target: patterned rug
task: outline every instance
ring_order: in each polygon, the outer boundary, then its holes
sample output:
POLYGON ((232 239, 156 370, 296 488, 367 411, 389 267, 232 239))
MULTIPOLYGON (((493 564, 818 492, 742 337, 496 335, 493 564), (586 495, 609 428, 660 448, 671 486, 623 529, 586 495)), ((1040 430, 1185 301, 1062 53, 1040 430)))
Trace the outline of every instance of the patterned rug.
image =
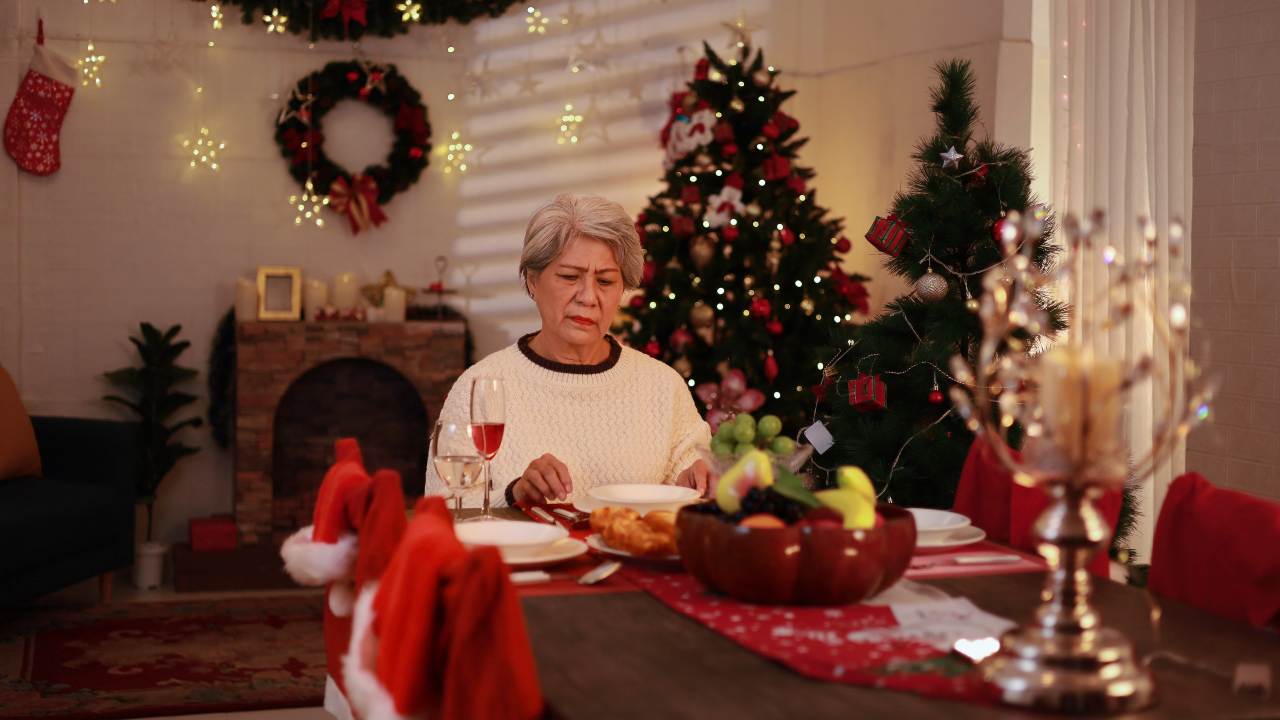
POLYGON ((317 593, 260 598, 188 602, 134 603, 74 609, 7 611, 0 615, 0 718, 59 718, 63 720, 92 720, 314 706, 322 704, 325 670, 322 630, 322 595, 317 593))

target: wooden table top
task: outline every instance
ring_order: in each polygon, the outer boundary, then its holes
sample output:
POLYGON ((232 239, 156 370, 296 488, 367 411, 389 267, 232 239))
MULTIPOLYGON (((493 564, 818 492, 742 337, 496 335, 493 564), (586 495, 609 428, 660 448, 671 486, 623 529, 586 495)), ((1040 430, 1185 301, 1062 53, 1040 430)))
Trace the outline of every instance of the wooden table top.
MULTIPOLYGON (((1008 708, 933 700, 907 693, 811 680, 759 656, 670 609, 643 592, 601 595, 529 597, 522 601, 545 696, 559 718, 593 718, 875 718, 1043 718, 1049 715, 1008 708)), ((1094 600, 1106 625, 1122 630, 1135 644, 1140 657, 1156 649, 1189 658, 1208 670, 1160 659, 1153 661, 1160 702, 1149 711, 1120 717, 1151 718, 1280 718, 1280 637, 1170 601, 1164 601, 1160 643, 1158 649, 1149 620, 1149 600, 1146 592, 1114 582, 1101 582, 1095 587, 1094 600), (1271 699, 1234 694, 1230 678, 1238 661, 1266 662, 1273 674, 1271 699)), ((1039 599, 1041 572, 922 581, 968 599, 986 611, 1020 622, 1029 616, 1039 599)))

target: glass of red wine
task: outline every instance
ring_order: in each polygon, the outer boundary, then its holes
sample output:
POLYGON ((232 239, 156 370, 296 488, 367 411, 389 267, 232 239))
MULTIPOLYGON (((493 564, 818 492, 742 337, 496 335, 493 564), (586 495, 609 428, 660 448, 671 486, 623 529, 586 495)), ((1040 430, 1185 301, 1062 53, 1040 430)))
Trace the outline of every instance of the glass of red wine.
POLYGON ((491 474, 491 462, 501 445, 505 424, 505 395, 503 381, 497 378, 478 378, 473 380, 471 390, 471 407, 470 428, 473 444, 484 459, 484 487, 482 512, 478 519, 485 520, 495 519, 491 511, 491 497, 493 486, 491 474))

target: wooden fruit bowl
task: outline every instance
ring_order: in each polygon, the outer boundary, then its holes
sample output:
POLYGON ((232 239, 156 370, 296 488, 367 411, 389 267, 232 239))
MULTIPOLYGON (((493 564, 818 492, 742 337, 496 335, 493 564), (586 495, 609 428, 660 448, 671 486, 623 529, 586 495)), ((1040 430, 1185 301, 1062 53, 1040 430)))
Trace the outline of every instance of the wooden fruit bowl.
POLYGON ((839 605, 859 602, 893 585, 904 575, 916 543, 915 518, 905 509, 883 503, 876 508, 886 521, 881 527, 865 530, 848 530, 835 526, 797 524, 782 528, 752 528, 733 525, 718 515, 684 508, 677 514, 677 544, 685 569, 707 587, 735 599, 760 604, 795 605, 839 605))

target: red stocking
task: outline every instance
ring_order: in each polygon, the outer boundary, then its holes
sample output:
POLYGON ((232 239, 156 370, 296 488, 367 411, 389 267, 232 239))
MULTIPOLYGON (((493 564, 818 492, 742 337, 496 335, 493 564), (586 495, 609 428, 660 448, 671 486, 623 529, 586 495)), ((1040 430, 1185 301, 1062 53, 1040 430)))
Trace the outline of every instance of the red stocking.
POLYGON ((37 175, 50 175, 60 168, 59 133, 74 92, 75 70, 65 59, 43 46, 43 29, 41 25, 31 62, 8 112, 4 127, 4 147, 22 170, 37 175))

